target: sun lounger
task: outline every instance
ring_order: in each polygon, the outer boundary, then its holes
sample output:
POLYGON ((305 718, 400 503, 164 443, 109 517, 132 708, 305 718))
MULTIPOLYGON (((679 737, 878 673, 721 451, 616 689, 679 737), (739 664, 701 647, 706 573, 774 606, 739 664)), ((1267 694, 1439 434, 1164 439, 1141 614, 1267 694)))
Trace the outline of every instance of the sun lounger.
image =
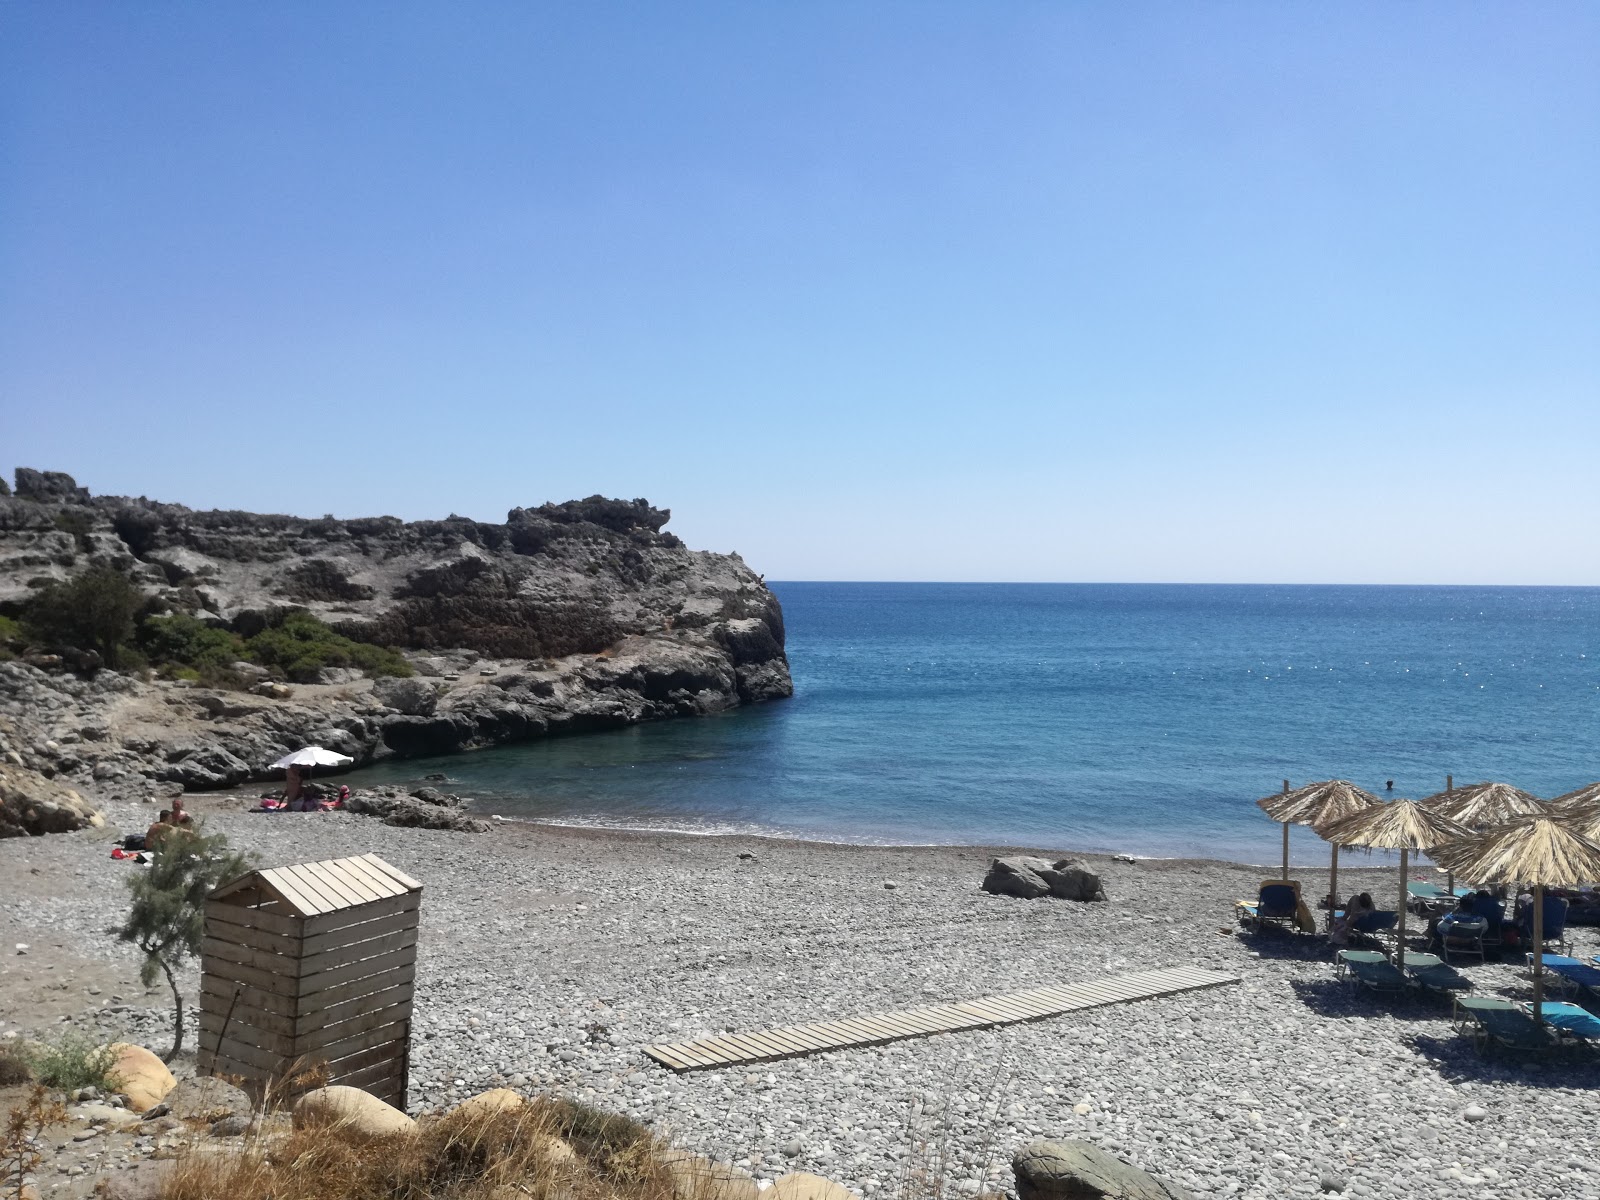
POLYGON ((1476 956, 1480 962, 1485 960, 1484 942, 1488 929, 1487 917, 1452 917, 1448 916, 1439 922, 1437 929, 1439 945, 1447 963, 1453 952, 1457 957, 1476 956))
POLYGON ((1364 938, 1382 945, 1382 935, 1394 929, 1398 921, 1398 912, 1389 910, 1378 910, 1357 917, 1351 928, 1350 935, 1352 939, 1364 938))
MULTIPOLYGON (((1540 1007, 1544 1022, 1555 1031, 1558 1038, 1582 1043, 1588 1045, 1600 1040, 1600 1018, 1578 1005, 1564 1001, 1543 1001, 1540 1007)), ((1533 1011, 1530 1003, 1521 1008, 1531 1016, 1533 1011)))
POLYGON ((1298 882, 1270 881, 1262 884, 1255 902, 1241 900, 1236 902, 1236 913, 1241 924, 1259 931, 1267 925, 1277 925, 1292 931, 1300 927, 1300 887, 1298 882))
MULTIPOLYGON (((1562 991, 1576 990, 1600 999, 1600 969, 1575 957, 1545 953, 1542 957, 1544 969, 1562 991)), ((1525 960, 1531 971, 1535 958, 1531 951, 1525 955, 1525 960)))
MULTIPOLYGON (((1544 942, 1542 949, 1555 945, 1558 950, 1565 950, 1569 945, 1565 932, 1569 903, 1564 897, 1546 894, 1543 899, 1544 904, 1541 931, 1544 942)), ((1523 914, 1519 923, 1524 944, 1533 946, 1533 913, 1530 905, 1523 914)))
POLYGON ((1557 1044, 1558 1038, 1549 1026, 1540 1026, 1529 1014, 1513 1003, 1499 998, 1458 996, 1456 1000, 1459 1027, 1471 1037, 1480 1054, 1485 1054, 1495 1046, 1525 1052, 1543 1051, 1557 1044))
POLYGON ((1378 993, 1404 994, 1410 986, 1406 976, 1381 953, 1372 951, 1342 950, 1337 953, 1336 971, 1338 976, 1378 993))
POLYGON ((1446 995, 1470 991, 1472 987, 1471 981, 1433 954, 1406 952, 1403 957, 1402 966, 1403 971, 1422 988, 1435 994, 1446 995))
POLYGON ((1518 1006, 1513 1001, 1500 997, 1462 994, 1457 994, 1453 997, 1454 1003, 1453 1021, 1459 1033, 1466 1033, 1474 1021, 1473 1013, 1480 1010, 1495 1009, 1514 1009, 1518 1006))

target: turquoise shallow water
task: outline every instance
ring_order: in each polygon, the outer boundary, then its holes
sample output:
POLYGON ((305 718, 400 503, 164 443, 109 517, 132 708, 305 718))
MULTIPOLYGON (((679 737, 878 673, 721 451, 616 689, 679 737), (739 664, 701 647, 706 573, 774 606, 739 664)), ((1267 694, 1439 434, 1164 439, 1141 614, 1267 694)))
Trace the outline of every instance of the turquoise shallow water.
MULTIPOLYGON (((796 687, 795 699, 706 719, 675 721, 436 759, 383 764, 359 774, 365 782, 413 781, 439 770, 486 811, 539 819, 706 832, 755 831, 829 840, 996 843, 1266 862, 1279 854, 1278 834, 1253 803, 1282 783, 1343 776, 1379 792, 1419 797, 1455 780, 1505 779, 1547 797, 1600 777, 1600 589, 1139 585, 779 584, 796 687)), ((1327 851, 1308 831, 1295 830, 1294 856, 1320 864, 1327 851)))

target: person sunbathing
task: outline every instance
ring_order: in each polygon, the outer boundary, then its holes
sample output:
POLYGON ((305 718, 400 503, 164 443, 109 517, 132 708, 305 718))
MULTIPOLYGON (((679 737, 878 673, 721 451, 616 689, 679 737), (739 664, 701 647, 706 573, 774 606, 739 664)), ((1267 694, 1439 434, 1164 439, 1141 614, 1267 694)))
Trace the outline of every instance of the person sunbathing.
POLYGON ((171 821, 172 814, 170 810, 160 810, 158 820, 149 827, 145 835, 144 848, 149 851, 154 851, 168 835, 174 831, 174 826, 171 821))
POLYGON ((1330 930, 1330 941, 1338 945, 1347 945, 1356 923, 1363 917, 1377 910, 1369 893, 1364 893, 1351 897, 1342 916, 1335 919, 1330 930))

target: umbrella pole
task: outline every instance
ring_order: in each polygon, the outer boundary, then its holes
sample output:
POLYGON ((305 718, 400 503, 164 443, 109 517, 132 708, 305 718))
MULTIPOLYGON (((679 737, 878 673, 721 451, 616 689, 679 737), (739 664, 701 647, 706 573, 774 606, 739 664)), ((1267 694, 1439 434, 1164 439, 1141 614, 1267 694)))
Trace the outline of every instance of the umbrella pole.
POLYGON ((1330 873, 1328 919, 1328 924, 1330 931, 1334 920, 1334 914, 1337 904, 1338 891, 1337 886, 1337 878, 1339 854, 1339 846, 1335 843, 1332 848, 1332 859, 1330 873))
MULTIPOLYGON (((1283 825, 1282 842, 1282 878, 1285 882, 1289 882, 1289 822, 1285 821, 1283 825)), ((1286 779, 1283 782, 1283 794, 1287 795, 1290 790, 1290 781, 1286 779)))
POLYGON ((1398 937, 1398 965, 1404 970, 1404 959, 1406 935, 1407 901, 1408 849, 1401 848, 1401 864, 1398 937))
POLYGON ((1533 979, 1533 1013, 1536 1023, 1543 1025, 1542 1007, 1543 947, 1543 923, 1542 919, 1543 899, 1543 886, 1535 884, 1533 896, 1533 952, 1534 956, 1533 979))
MULTIPOLYGON (((1447 891, 1451 894, 1452 900, 1454 897, 1453 872, 1453 868, 1447 867, 1447 891)), ((1453 790, 1453 776, 1447 773, 1447 784, 1446 789, 1447 793, 1453 790)))

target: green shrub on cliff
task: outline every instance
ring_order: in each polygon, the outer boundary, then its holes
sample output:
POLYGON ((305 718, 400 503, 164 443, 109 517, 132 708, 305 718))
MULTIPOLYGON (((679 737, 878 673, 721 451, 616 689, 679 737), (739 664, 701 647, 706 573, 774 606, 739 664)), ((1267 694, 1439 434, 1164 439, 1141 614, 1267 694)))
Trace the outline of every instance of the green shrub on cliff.
POLYGON ((135 617, 146 600, 136 585, 121 572, 108 568, 92 568, 65 582, 52 583, 44 587, 27 603, 22 620, 34 640, 44 646, 97 652, 106 666, 117 667, 121 645, 132 638, 135 617))
POLYGON ((146 617, 139 625, 137 635, 138 646, 152 663, 173 664, 197 670, 206 667, 225 667, 245 657, 245 643, 239 636, 226 629, 211 626, 186 613, 146 617))
POLYGON ((280 620, 245 641, 247 656, 255 662, 281 670, 289 679, 301 682, 313 682, 322 668, 345 667, 359 668, 374 676, 410 676, 413 670, 403 657, 390 648, 355 641, 336 632, 308 612, 290 612, 280 620))
POLYGON ((18 622, 10 617, 0 616, 0 661, 8 661, 14 658, 24 647, 25 640, 22 628, 18 622))

